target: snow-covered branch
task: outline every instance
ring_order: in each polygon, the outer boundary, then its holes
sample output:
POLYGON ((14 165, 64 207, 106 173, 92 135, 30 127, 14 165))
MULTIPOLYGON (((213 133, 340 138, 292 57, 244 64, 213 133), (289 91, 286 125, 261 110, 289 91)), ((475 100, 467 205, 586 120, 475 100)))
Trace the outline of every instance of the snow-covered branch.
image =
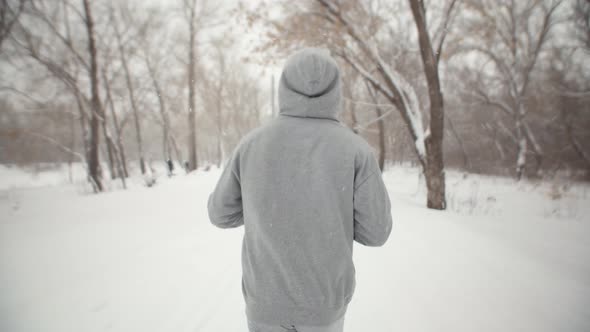
POLYGON ((356 28, 332 2, 325 0, 318 0, 319 3, 345 27, 349 36, 356 42, 359 48, 363 51, 370 61, 374 63, 388 88, 385 87, 351 56, 342 52, 339 54, 346 61, 378 90, 386 96, 392 102, 397 101, 397 105, 410 128, 412 135, 415 139, 416 152, 423 161, 426 155, 425 139, 428 134, 424 129, 421 110, 420 109, 419 102, 414 89, 402 76, 383 60, 375 44, 370 43, 370 40, 361 37, 361 33, 356 28))
POLYGON ((439 62, 446 37, 448 33, 449 26, 452 21, 452 14, 456 4, 458 0, 452 0, 444 14, 443 22, 440 29, 440 36, 438 39, 435 56, 437 61, 437 66, 439 62))

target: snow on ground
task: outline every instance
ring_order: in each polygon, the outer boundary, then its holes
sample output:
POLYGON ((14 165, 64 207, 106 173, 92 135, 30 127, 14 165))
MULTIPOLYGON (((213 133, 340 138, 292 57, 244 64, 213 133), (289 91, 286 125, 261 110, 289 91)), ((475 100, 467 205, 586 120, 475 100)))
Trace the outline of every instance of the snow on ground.
MULTIPOLYGON (((15 332, 155 331, 247 332, 241 288, 240 252, 243 229, 224 230, 213 227, 207 218, 206 201, 220 174, 219 169, 168 178, 160 177, 155 188, 141 186, 141 180, 131 181, 130 191, 117 190, 98 195, 90 195, 77 184, 68 186, 66 174, 58 181, 48 181, 40 175, 37 186, 14 168, 9 172, 4 167, 0 174, 0 331, 15 332), (12 175, 26 179, 16 184, 12 175)), ((417 169, 396 166, 383 175, 392 199, 394 227, 390 240, 383 248, 370 248, 355 244, 354 256, 357 274, 357 288, 345 319, 345 331, 454 331, 590 331, 590 225, 587 216, 590 211, 589 186, 575 183, 525 182, 516 185, 513 180, 448 172, 449 212, 430 211, 423 207, 424 191, 419 189, 417 169)))
MULTIPOLYGON (((0 190, 6 190, 18 188, 26 188, 61 185, 68 182, 70 178, 69 168, 67 164, 57 165, 48 163, 46 164, 40 164, 33 167, 22 168, 15 165, 4 165, 0 164, 0 190)), ((72 181, 80 181, 85 179, 84 172, 84 168, 79 163, 75 163, 71 169, 72 181)))

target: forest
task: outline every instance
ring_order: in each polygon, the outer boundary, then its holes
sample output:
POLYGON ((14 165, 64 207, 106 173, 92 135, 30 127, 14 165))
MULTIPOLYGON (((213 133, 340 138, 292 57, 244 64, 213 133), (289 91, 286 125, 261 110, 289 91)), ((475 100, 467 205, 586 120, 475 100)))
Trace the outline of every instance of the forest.
POLYGON ((234 1, 188 0, 168 1, 2 0, 0 34, 0 162, 6 164, 83 163, 95 192, 104 190, 103 181, 122 181, 122 186, 131 172, 149 173, 149 168, 170 160, 187 172, 223 163, 244 134, 277 116, 276 87, 282 62, 292 51, 305 46, 325 47, 337 59, 343 73, 343 99, 341 121, 372 144, 381 166, 405 163, 422 168, 429 192, 428 206, 444 209, 444 169, 529 179, 561 177, 588 180, 590 172, 590 0, 504 0, 384 1, 380 0, 234 1))

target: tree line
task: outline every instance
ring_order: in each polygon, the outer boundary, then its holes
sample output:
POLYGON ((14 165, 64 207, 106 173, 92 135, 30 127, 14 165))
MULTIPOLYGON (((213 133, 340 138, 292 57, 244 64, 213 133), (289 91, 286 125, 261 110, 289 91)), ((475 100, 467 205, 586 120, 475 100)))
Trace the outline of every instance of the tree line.
POLYGON ((137 160, 141 174, 148 172, 148 158, 170 159, 192 171, 208 160, 217 160, 218 165, 226 154, 245 132, 259 124, 265 109, 262 100, 265 92, 251 83, 253 79, 237 58, 231 56, 231 36, 222 25, 222 10, 211 1, 184 0, 165 5, 147 5, 139 1, 2 0, 1 67, 6 74, 0 86, 4 116, 3 135, 13 143, 2 148, 10 154, 5 162, 57 159, 48 157, 47 147, 61 151, 57 158, 73 159, 87 165, 88 178, 96 192, 102 192, 104 176, 109 174, 124 181, 129 175, 129 160, 137 160), (19 143, 30 143, 33 147, 28 148, 19 143), (209 145, 216 146, 216 151, 210 151, 209 145), (206 140, 206 144, 199 144, 200 139, 206 140), (102 160, 108 168, 104 170, 102 160), (16 76, 9 80, 8 75, 16 76))
POLYGON ((396 1, 372 0, 327 0, 239 2, 229 9, 213 1, 181 0, 152 5, 137 1, 124 2, 73 0, 2 0, 0 35, 0 71, 15 76, 13 80, 3 79, 0 88, 3 115, 0 131, 13 144, 3 143, 5 163, 19 158, 24 162, 51 158, 83 161, 96 192, 102 190, 103 173, 125 181, 132 159, 144 173, 152 158, 172 159, 192 170, 206 163, 221 163, 243 134, 272 117, 274 95, 267 82, 247 69, 243 58, 231 56, 244 42, 240 32, 247 31, 256 36, 248 65, 272 68, 294 50, 303 46, 327 47, 340 63, 343 74, 343 109, 340 120, 375 145, 382 170, 386 163, 411 162, 422 168, 427 190, 427 207, 445 209, 445 166, 472 172, 534 178, 559 174, 586 179, 590 176, 590 42, 590 0, 418 0, 396 1), (17 142, 38 142, 25 148, 17 142), (61 153, 48 152, 51 145, 61 153), (101 169, 101 157, 108 169, 101 169), (227 32, 231 26, 239 33, 227 32))
POLYGON ((357 132, 366 136, 377 146, 382 168, 385 160, 414 161, 422 168, 428 191, 427 206, 442 210, 445 206, 444 165, 473 172, 510 175, 516 178, 551 176, 558 174, 588 178, 590 167, 590 107, 590 48, 590 0, 431 0, 383 1, 309 0, 294 5, 288 1, 275 2, 282 15, 273 15, 266 5, 262 5, 247 13, 246 20, 251 26, 261 26, 270 32, 258 48, 261 53, 288 52, 302 45, 327 46, 346 68, 344 120, 357 132))

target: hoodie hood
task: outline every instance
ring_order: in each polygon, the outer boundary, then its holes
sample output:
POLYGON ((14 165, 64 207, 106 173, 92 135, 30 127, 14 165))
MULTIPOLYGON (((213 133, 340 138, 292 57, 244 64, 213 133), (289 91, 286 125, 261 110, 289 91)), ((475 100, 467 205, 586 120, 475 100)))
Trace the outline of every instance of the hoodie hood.
POLYGON ((336 120, 341 108, 341 82, 339 69, 335 61, 328 55, 327 51, 315 48, 305 48, 290 56, 287 60, 280 79, 278 96, 279 100, 279 114, 298 117, 325 118, 336 120))

